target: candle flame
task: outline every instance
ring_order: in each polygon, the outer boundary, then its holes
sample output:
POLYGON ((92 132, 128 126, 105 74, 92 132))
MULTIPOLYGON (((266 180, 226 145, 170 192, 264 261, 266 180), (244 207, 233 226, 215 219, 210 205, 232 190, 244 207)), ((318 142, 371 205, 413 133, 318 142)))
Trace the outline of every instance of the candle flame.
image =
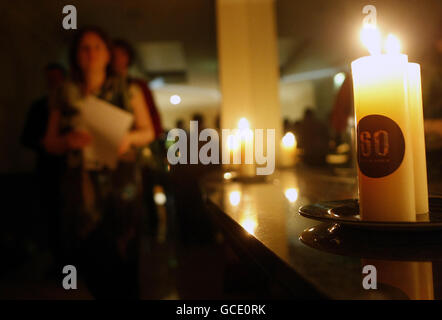
POLYGON ((238 128, 241 130, 249 129, 250 127, 249 121, 245 118, 244 117, 240 119, 238 123, 238 128))
POLYGON ((283 136, 282 141, 283 146, 287 148, 291 148, 296 147, 296 139, 293 133, 292 132, 288 132, 283 136))
POLYGON ((361 40, 364 46, 367 48, 371 55, 381 54, 381 34, 379 30, 375 25, 371 24, 365 24, 362 29, 360 35, 361 40))
POLYGON ((387 37, 385 44, 385 48, 387 53, 390 54, 399 54, 400 52, 400 43, 399 39, 395 36, 391 34, 390 33, 387 37))

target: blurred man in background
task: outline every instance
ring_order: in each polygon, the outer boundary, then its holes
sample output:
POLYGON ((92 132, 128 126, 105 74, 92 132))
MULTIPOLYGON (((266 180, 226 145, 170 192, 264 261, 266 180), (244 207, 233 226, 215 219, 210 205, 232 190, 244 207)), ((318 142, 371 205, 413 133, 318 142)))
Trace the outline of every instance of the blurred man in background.
POLYGON ((21 136, 21 143, 35 152, 36 158, 35 174, 37 193, 37 197, 39 201, 38 215, 39 219, 47 224, 49 246, 55 259, 55 264, 59 263, 60 253, 61 255, 59 244, 60 230, 60 179, 64 169, 65 161, 64 156, 54 155, 47 153, 42 144, 42 139, 44 138, 48 124, 50 99, 56 97, 66 77, 66 71, 60 64, 51 63, 46 66, 44 70, 47 88, 47 94, 32 103, 26 119, 24 129, 21 136))
POLYGON ((325 159, 328 149, 329 136, 327 127, 321 120, 317 118, 313 109, 309 107, 305 109, 304 116, 299 129, 299 145, 303 150, 303 154, 302 158, 304 162, 310 165, 325 165, 325 159))

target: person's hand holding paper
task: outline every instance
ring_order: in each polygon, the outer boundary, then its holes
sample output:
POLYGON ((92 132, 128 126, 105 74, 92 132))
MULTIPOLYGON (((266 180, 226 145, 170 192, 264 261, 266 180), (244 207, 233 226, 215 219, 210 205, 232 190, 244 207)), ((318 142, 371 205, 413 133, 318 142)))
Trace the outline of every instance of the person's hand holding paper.
POLYGON ((130 129, 133 121, 133 115, 128 112, 94 96, 89 96, 76 105, 80 111, 79 122, 84 129, 87 130, 92 137, 92 143, 83 150, 84 159, 86 167, 106 166, 111 169, 116 167, 118 159, 118 151, 124 137, 130 129))

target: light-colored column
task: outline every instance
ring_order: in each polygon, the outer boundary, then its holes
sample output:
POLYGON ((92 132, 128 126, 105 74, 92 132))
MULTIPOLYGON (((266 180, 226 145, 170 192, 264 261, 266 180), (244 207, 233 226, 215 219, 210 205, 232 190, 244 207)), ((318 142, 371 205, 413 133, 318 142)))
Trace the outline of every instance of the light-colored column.
POLYGON ((232 129, 237 128, 239 119, 244 117, 249 121, 251 129, 275 129, 275 147, 277 161, 279 152, 282 127, 282 123, 278 91, 279 76, 277 38, 275 18, 275 5, 274 0, 217 0, 217 34, 220 84, 222 93, 221 128, 232 129))

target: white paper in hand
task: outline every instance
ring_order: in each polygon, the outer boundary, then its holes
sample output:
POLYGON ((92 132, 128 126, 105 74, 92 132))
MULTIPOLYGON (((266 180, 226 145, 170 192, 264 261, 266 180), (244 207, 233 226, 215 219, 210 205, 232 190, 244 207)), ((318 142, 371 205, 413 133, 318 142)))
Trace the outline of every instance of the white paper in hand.
POLYGON ((91 96, 89 96, 77 104, 78 110, 80 111, 79 118, 79 122, 82 128, 88 131, 92 136, 92 143, 83 150, 84 166, 89 169, 106 166, 113 170, 116 167, 118 159, 118 149, 124 135, 130 130, 133 120, 133 115, 126 111, 101 99, 91 96))

